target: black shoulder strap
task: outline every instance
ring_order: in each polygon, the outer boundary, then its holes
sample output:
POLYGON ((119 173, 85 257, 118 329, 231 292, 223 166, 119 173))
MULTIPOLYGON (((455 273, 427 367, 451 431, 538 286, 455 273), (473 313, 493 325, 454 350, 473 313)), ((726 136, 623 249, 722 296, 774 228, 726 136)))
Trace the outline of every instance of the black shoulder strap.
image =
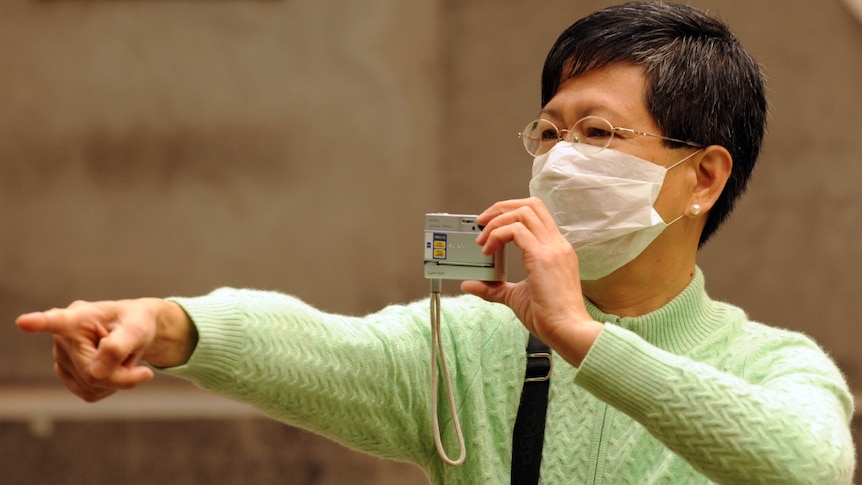
POLYGON ((514 429, 512 452, 511 485, 533 485, 538 483, 542 453, 549 388, 553 362, 549 347, 531 334, 526 348, 527 358, 525 379, 514 429))

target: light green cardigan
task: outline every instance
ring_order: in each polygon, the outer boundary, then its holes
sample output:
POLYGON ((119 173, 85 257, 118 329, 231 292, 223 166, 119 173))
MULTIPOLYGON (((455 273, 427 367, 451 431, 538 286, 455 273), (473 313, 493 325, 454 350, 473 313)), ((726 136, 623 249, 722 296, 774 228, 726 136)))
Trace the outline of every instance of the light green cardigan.
MULTIPOLYGON (((750 322, 739 308, 709 299, 699 268, 689 286, 664 308, 638 318, 621 318, 604 314, 587 301, 591 315, 606 326, 579 369, 555 356, 541 471, 542 484, 695 484, 706 483, 847 484, 852 480, 855 458, 849 426, 854 404, 842 374, 818 346, 803 335, 750 322)), ((419 464, 435 484, 509 484, 512 431, 523 381, 527 333, 508 307, 465 296, 443 299, 443 338, 466 442, 468 458, 460 468, 442 464, 434 447, 430 405, 430 330, 428 301, 389 307, 363 318, 326 314, 282 293, 222 288, 203 298, 176 298, 198 327, 199 344, 187 365, 165 371, 192 380, 201 387, 252 404, 277 419, 324 435, 348 446, 375 455, 419 464)), ((449 456, 457 454, 455 437, 441 386, 441 425, 449 456)))

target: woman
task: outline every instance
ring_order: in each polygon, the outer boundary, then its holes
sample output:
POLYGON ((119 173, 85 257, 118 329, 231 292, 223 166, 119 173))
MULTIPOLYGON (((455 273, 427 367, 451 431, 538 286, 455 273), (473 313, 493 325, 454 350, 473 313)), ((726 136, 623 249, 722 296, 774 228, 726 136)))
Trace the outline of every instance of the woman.
MULTIPOLYGON (((744 190, 760 148, 767 112, 762 78, 757 65, 723 24, 688 6, 657 3, 633 3, 606 8, 575 23, 561 35, 548 56, 543 71, 542 110, 520 135, 534 160, 530 199, 498 202, 477 217, 485 227, 476 241, 488 255, 509 242, 522 249, 527 278, 518 283, 465 281, 461 288, 470 295, 442 300, 443 341, 453 374, 453 390, 468 456, 461 466, 447 466, 435 450, 427 353, 430 332, 428 302, 392 306, 362 318, 325 314, 285 294, 224 288, 204 297, 76 303, 65 309, 22 315, 16 323, 26 331, 54 333, 56 372, 73 392, 90 402, 149 380, 153 374, 143 361, 216 392, 254 404, 277 419, 318 432, 364 452, 419 464, 435 483, 505 483, 511 479, 513 428, 524 383, 525 345, 530 332, 552 348, 554 361, 543 442, 533 444, 541 453, 542 483, 849 483, 856 463, 848 425, 854 404, 840 371, 809 337, 748 321, 741 309, 709 299, 696 260, 697 249, 715 232, 744 190)), ((441 412, 444 454, 459 447, 454 416, 441 412)))

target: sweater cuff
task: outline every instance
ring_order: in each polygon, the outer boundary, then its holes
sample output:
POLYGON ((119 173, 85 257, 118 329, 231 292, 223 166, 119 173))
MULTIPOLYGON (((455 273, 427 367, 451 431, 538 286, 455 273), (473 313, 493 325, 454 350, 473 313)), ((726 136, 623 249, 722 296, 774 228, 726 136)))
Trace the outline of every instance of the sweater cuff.
POLYGON ((243 319, 237 314, 236 306, 226 294, 214 293, 204 297, 188 298, 171 297, 166 299, 180 305, 189 317, 198 334, 198 342, 187 363, 176 367, 159 369, 160 371, 173 376, 193 381, 203 388, 210 389, 218 389, 232 381, 240 359, 244 353, 243 346, 245 332, 243 319))
POLYGON ((607 323, 583 361, 575 378, 576 383, 599 399, 639 421, 650 413, 656 400, 656 396, 662 393, 670 377, 674 372, 672 364, 678 357, 648 344, 639 335, 615 325, 607 323))

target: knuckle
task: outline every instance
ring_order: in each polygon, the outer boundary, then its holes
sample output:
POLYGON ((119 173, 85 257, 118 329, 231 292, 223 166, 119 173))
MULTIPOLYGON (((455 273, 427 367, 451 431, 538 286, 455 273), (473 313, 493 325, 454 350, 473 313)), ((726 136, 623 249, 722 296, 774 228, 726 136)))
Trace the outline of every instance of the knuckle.
POLYGON ((95 388, 100 381, 94 377, 88 372, 83 372, 79 377, 80 380, 79 384, 84 388, 95 388))
POLYGON ((99 347, 99 359, 107 365, 118 364, 124 360, 126 356, 125 352, 119 347, 117 343, 109 341, 99 347))
POLYGON ((122 329, 114 329, 109 338, 101 340, 99 346, 100 351, 110 352, 112 356, 123 358, 140 346, 146 338, 146 332, 141 328, 135 325, 122 325, 122 329))
POLYGON ((555 258, 562 259, 571 259, 575 257, 575 252, 573 247, 565 240, 565 244, 560 244, 554 245, 552 250, 555 258))

